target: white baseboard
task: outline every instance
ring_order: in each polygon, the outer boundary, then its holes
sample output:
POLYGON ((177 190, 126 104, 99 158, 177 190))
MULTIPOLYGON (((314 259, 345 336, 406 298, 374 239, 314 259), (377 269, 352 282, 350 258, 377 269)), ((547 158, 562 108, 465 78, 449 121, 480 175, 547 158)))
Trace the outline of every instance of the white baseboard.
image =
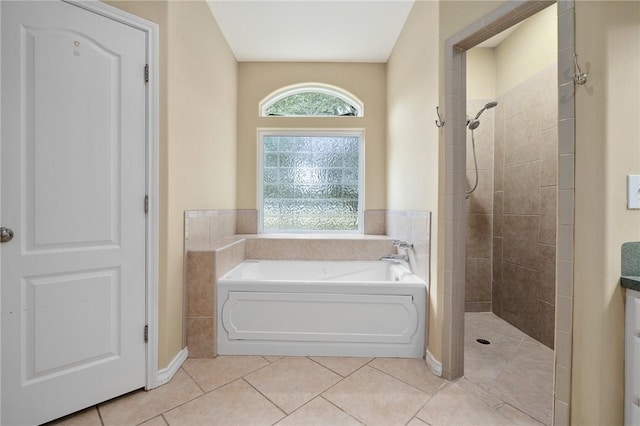
POLYGON ((426 352, 426 362, 427 364, 430 368, 433 374, 439 377, 443 376, 442 375, 442 363, 437 360, 430 352, 428 349, 426 352))
POLYGON ((158 371, 157 378, 157 386, 159 386, 168 383, 173 377, 188 357, 188 348, 185 347, 177 354, 167 367, 158 371))

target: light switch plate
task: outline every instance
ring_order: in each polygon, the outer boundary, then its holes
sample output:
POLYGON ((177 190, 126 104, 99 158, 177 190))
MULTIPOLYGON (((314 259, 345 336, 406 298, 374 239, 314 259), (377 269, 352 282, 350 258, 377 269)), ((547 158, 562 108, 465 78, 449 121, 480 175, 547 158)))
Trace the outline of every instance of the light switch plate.
POLYGON ((628 193, 627 196, 627 209, 640 209, 640 175, 628 175, 627 178, 628 193))

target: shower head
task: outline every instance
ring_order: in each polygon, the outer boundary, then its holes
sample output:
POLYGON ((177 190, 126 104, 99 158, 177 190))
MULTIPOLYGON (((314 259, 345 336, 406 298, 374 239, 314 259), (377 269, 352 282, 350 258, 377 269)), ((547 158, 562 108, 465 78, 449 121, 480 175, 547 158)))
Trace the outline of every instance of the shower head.
POLYGON ((493 108, 497 106, 498 104, 498 102, 497 101, 494 101, 487 103, 477 114, 475 117, 476 121, 485 110, 493 108))
POLYGON ((488 103, 487 103, 476 115, 473 119, 469 119, 467 122, 467 127, 468 125, 469 129, 474 130, 479 127, 480 123, 479 118, 484 111, 495 107, 498 105, 498 101, 492 101, 488 103))

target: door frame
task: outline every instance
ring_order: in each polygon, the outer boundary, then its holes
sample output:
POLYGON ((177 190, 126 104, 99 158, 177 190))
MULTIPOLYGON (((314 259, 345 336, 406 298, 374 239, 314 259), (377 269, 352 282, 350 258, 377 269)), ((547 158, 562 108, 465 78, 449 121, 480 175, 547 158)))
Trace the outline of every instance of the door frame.
MULTIPOLYGON (((558 150, 558 158, 567 159, 558 163, 559 176, 563 174, 570 176, 569 183, 562 184, 558 181, 557 191, 566 195, 557 197, 557 212, 565 208, 574 211, 575 127, 575 86, 574 82, 575 24, 575 0, 507 0, 500 6, 447 39, 444 46, 444 61, 445 101, 447 125, 444 129, 445 170, 444 197, 450 199, 453 207, 444 214, 445 240, 452 240, 451 244, 447 243, 444 252, 444 292, 452 296, 446 297, 442 309, 444 314, 442 343, 442 376, 450 381, 464 374, 464 331, 465 249, 466 239, 463 214, 465 201, 466 139, 465 127, 466 119, 466 51, 504 30, 557 2, 558 12, 558 147, 563 146, 565 150, 558 150)), ((570 301, 562 306, 556 301, 556 318, 554 334, 554 361, 553 424, 558 425, 570 425, 571 389, 572 317, 574 252, 573 247, 573 214, 568 221, 561 222, 556 211, 557 251, 561 247, 565 248, 562 254, 556 252, 556 296, 559 297, 557 289, 563 286, 570 295, 564 297, 570 301), (568 321, 558 321, 559 313, 566 314, 568 309, 568 321)))
POLYGON ((146 279, 145 285, 146 293, 146 323, 148 327, 148 339, 146 351, 146 389, 152 389, 158 386, 158 248, 159 223, 159 183, 158 106, 159 83, 158 76, 158 41, 159 29, 157 24, 108 5, 98 0, 60 0, 144 32, 146 40, 146 62, 149 66, 149 78, 146 87, 146 120, 145 124, 146 136, 145 140, 146 154, 146 193, 149 198, 149 206, 146 222, 146 263, 145 267, 146 279))

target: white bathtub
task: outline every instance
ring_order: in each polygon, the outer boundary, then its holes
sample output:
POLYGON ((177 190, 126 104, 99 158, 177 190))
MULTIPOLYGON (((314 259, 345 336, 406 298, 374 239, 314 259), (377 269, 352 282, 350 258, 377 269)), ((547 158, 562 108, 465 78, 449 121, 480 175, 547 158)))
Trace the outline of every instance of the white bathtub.
POLYGON ((218 295, 217 348, 220 355, 277 355, 395 357, 423 357, 424 350, 426 283, 408 270, 405 265, 374 261, 285 261, 247 260, 222 277, 218 282, 218 295))

